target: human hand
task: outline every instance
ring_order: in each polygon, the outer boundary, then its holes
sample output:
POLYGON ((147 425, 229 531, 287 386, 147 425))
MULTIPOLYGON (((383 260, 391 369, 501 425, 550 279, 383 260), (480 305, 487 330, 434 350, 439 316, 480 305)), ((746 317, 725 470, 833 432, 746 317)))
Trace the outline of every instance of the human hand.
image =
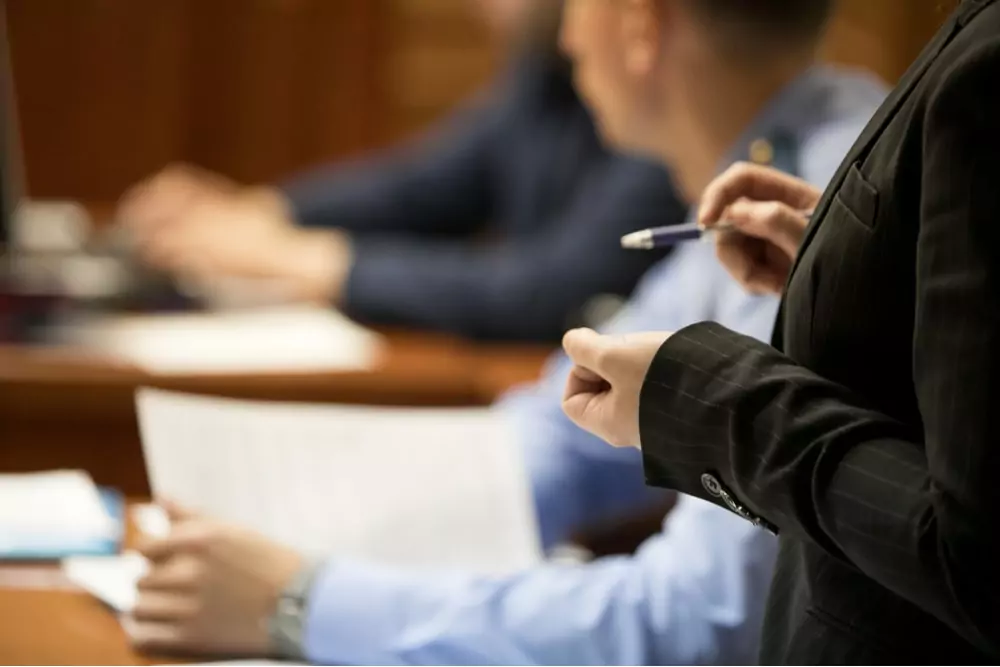
POLYGON ((275 189, 243 187, 218 175, 191 167, 182 166, 169 168, 133 188, 123 197, 119 207, 118 219, 132 234, 138 256, 151 265, 195 282, 211 286, 232 278, 265 280, 274 283, 291 299, 325 302, 339 298, 351 264, 350 240, 341 232, 304 230, 296 226, 284 197, 275 189))
POLYGON ((577 329, 567 333, 563 340, 564 350, 574 363, 563 398, 563 408, 568 417, 579 426, 617 447, 640 447, 640 440, 638 414, 640 393, 647 372, 658 350, 671 334, 664 332, 653 332, 613 336, 601 335, 590 329, 577 329))
POLYGON ((720 230, 716 237, 716 247, 718 258, 733 277, 749 291, 757 293, 781 293, 809 222, 809 216, 821 197, 823 192, 806 182, 772 168, 740 162, 727 170, 706 188, 699 209, 698 222, 709 229, 723 221, 733 225, 730 229, 720 230))
POLYGON ((269 541, 249 531, 220 524, 168 504, 172 527, 169 537, 149 542, 139 550, 150 560, 150 572, 139 582, 137 603, 125 626, 131 640, 136 647, 148 652, 191 653, 255 657, 263 657, 271 652, 267 622, 274 611, 280 594, 304 565, 304 558, 292 550, 269 541))
POLYGON ((224 197, 234 195, 240 191, 241 185, 221 175, 188 164, 175 164, 167 167, 158 173, 128 189, 119 201, 116 219, 141 238, 151 235, 163 227, 178 223, 183 219, 188 208, 199 200, 211 197, 224 197))

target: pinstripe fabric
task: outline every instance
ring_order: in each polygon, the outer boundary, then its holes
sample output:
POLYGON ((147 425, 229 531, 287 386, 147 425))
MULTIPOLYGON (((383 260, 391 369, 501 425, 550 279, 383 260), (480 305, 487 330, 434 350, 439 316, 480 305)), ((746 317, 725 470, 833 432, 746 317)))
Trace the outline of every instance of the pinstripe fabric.
POLYGON ((701 478, 709 474, 751 514, 777 526, 783 541, 764 630, 762 661, 798 664, 974 663, 1000 660, 1000 528, 994 511, 1000 506, 1000 2, 966 0, 857 142, 819 206, 788 285, 776 342, 784 353, 708 322, 680 331, 661 348, 643 388, 639 417, 648 482, 719 501, 701 478))

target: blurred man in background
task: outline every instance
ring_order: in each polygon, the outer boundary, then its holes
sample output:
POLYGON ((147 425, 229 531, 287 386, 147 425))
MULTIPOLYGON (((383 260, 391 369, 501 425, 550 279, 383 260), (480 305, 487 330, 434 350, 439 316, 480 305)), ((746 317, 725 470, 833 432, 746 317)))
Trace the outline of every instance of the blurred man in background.
POLYGON ((416 145, 363 163, 321 169, 276 188, 242 187, 218 175, 189 168, 170 168, 125 195, 118 215, 135 233, 140 254, 151 264, 182 276, 263 278, 281 283, 292 298, 332 304, 362 322, 444 331, 481 339, 556 341, 569 326, 583 322, 588 305, 599 295, 626 296, 657 257, 621 251, 617 238, 636 229, 682 221, 685 214, 662 167, 610 154, 601 144, 590 117, 572 89, 571 69, 556 47, 562 0, 477 0, 492 29, 508 38, 514 62, 489 95, 451 118, 416 145))
MULTIPOLYGON (((547 564, 507 577, 488 577, 457 571, 410 570, 334 557, 326 563, 309 563, 295 552, 246 531, 175 510, 173 535, 145 547, 153 566, 141 586, 130 636, 146 649, 281 656, 333 664, 745 664, 755 661, 764 604, 776 549, 774 536, 726 509, 683 496, 659 532, 634 554, 581 564, 547 564)), ((755 158, 824 186, 885 94, 884 86, 870 77, 813 66, 815 50, 833 0, 570 0, 564 40, 575 61, 580 87, 594 103, 604 132, 631 146, 645 146, 649 137, 669 145, 672 171, 694 199, 714 176, 736 161, 755 158), (653 117, 656 129, 684 130, 643 135, 653 117)), ((570 424, 559 408, 569 364, 559 356, 538 387, 507 398, 500 407, 517 425, 544 547, 556 546, 587 522, 625 515, 650 503, 638 450, 615 450, 570 424)), ((714 244, 686 243, 650 271, 609 331, 674 330, 699 321, 714 320, 760 339, 769 339, 777 306, 775 297, 749 296, 716 260, 714 244)))

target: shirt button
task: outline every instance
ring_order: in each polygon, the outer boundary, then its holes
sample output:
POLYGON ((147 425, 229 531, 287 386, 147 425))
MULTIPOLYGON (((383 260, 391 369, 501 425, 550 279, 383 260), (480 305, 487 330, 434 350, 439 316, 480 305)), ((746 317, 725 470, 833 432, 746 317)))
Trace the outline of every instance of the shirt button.
POLYGON ((706 491, 713 497, 721 497, 722 493, 721 483, 719 481, 715 476, 709 473, 705 473, 701 477, 702 484, 706 491))

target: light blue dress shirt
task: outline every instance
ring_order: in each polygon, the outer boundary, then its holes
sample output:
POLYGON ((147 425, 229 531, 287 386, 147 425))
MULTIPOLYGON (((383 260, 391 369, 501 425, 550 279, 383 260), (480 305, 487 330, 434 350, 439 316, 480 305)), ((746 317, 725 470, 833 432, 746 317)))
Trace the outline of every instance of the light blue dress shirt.
MULTIPOLYGON (((775 538, 729 512, 690 497, 682 497, 659 533, 631 556, 607 558, 581 565, 550 563, 503 578, 452 571, 420 572, 360 562, 333 560, 321 569, 310 592, 304 643, 306 656, 314 662, 351 664, 743 664, 755 661, 762 614, 776 548, 775 538)), ((599 518, 641 509, 654 496, 644 485, 641 458, 637 450, 616 450, 572 425, 561 412, 560 401, 569 363, 557 356, 537 386, 511 394, 497 406, 516 423, 534 495, 542 542, 547 548, 562 541, 575 528, 599 518)), ((823 186, 886 93, 883 86, 869 77, 820 68, 810 71, 786 89, 748 130, 727 162, 743 158, 753 137, 776 137, 776 165, 823 186)), ((675 330, 698 321, 715 320, 733 329, 767 341, 776 315, 777 299, 746 295, 717 262, 712 243, 685 243, 646 275, 626 309, 605 328, 609 331, 675 330)))

